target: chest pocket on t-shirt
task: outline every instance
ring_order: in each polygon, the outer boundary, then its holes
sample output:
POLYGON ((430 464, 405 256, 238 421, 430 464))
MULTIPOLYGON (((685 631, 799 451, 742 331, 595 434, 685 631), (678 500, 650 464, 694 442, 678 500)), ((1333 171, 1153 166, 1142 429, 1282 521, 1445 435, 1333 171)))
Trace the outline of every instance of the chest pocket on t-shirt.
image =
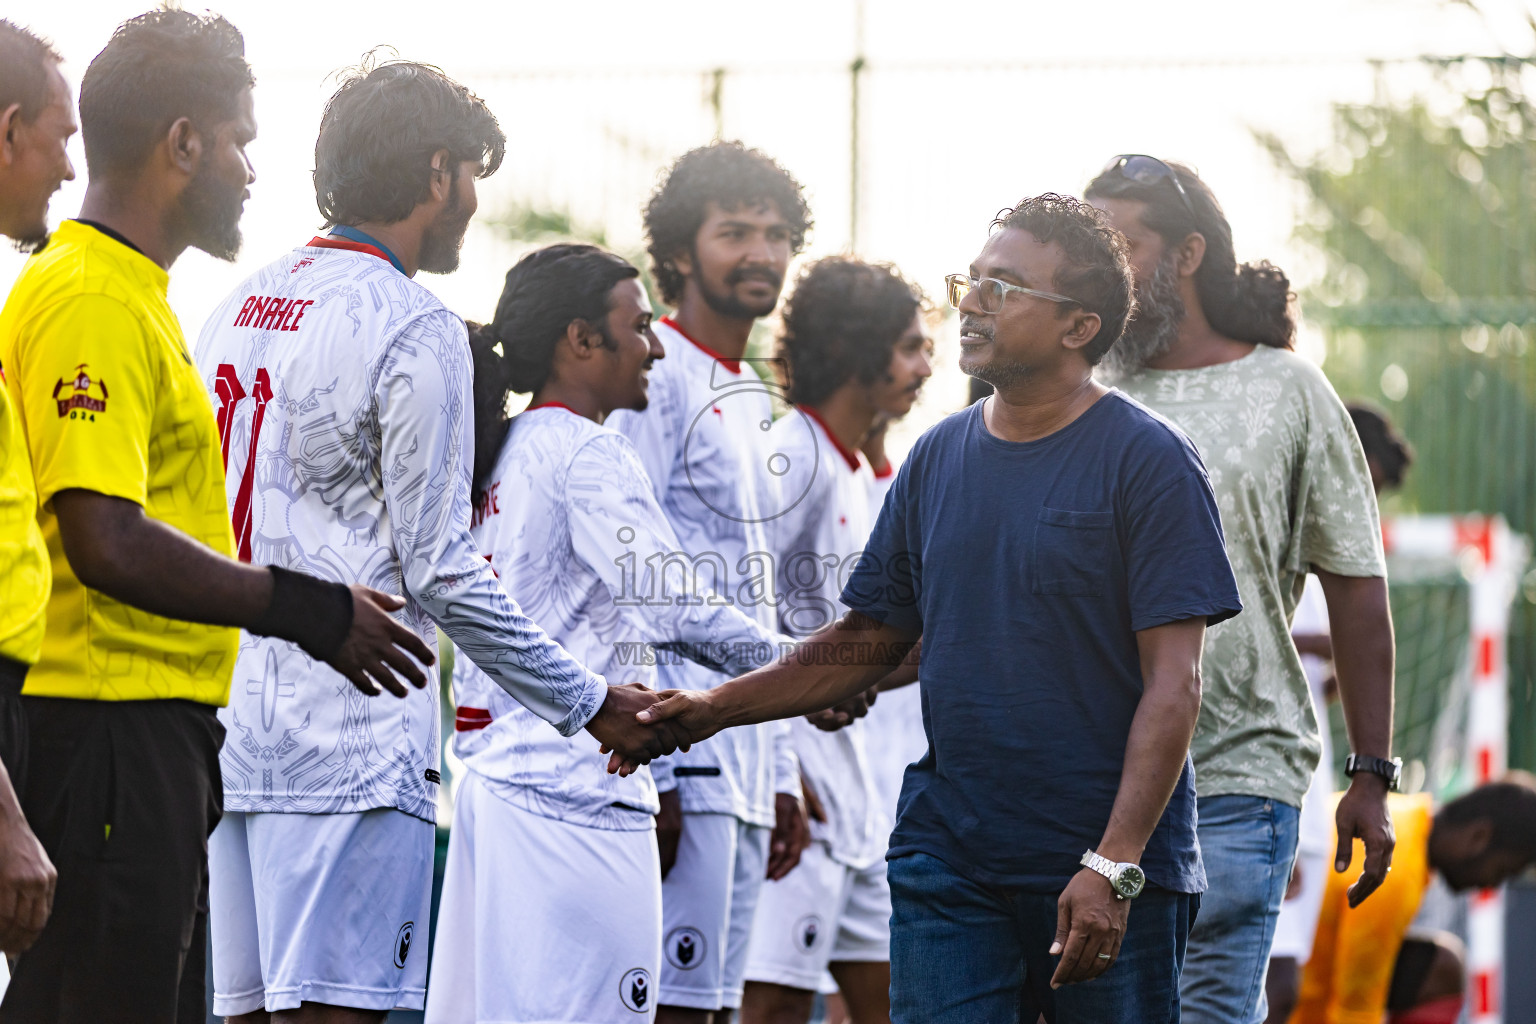
POLYGON ((1071 511, 1042 507, 1038 515, 1033 544, 1033 574, 1032 591, 1037 594, 1097 596, 1103 594, 1107 581, 1113 532, 1113 512, 1071 511))

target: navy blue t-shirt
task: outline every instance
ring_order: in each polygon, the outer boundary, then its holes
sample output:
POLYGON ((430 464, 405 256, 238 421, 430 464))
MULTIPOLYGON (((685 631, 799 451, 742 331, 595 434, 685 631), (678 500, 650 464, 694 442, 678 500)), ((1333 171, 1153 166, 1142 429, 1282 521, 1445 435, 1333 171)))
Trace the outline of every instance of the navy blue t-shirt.
MULTIPOLYGON (((1201 616, 1211 624, 1233 616, 1242 608, 1206 472, 1192 444, 1174 425, 1113 390, 1068 426, 1038 441, 1019 443, 997 439, 984 425, 984 400, 945 419, 921 437, 900 469, 861 560, 842 595, 847 606, 897 628, 922 634, 921 689, 928 753, 906 771, 889 858, 919 851, 936 857, 979 883, 1058 893, 1079 869, 1081 854, 1101 842, 1120 783, 1125 746, 1143 688, 1135 631, 1201 616)), ((1206 880, 1197 842, 1193 763, 1186 757, 1185 770, 1140 862, 1150 883, 1177 892, 1203 892, 1206 880)))

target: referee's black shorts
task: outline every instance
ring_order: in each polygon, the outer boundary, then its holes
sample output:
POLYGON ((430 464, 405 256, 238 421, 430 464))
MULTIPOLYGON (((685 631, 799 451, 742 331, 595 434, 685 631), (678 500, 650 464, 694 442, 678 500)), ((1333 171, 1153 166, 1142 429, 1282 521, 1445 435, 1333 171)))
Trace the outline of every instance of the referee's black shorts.
POLYGON ((28 761, 28 734, 26 718, 22 703, 21 692, 29 666, 0 655, 0 758, 19 800, 25 798, 28 761))
POLYGON ((207 839, 223 812, 218 756, 224 733, 212 707, 183 700, 107 701, 22 697, 29 733, 27 792, 22 802, 28 820, 59 871, 52 915, 36 944, 18 959, 0 1010, 2 1024, 202 1024, 206 1021, 205 956, 207 905, 207 839))

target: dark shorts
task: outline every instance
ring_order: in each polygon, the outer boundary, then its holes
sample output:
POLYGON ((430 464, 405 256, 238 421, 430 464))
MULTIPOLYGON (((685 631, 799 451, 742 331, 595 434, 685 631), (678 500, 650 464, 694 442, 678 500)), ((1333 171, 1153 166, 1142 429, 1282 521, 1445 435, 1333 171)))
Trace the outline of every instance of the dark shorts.
POLYGON ((0 656, 0 758, 19 800, 24 799, 26 790, 28 751, 28 732, 26 718, 20 694, 29 666, 0 656))
POLYGON ((1439 947, 1432 936, 1417 936, 1410 934, 1404 939, 1397 956, 1388 996, 1387 1008, 1390 1013, 1397 1013, 1410 1009, 1418 1004, 1420 991, 1435 959, 1439 947))
POLYGON ((37 943, 17 960, 0 1011, 0 1022, 76 1024, 201 1024, 206 1021, 205 962, 207 904, 207 839, 223 811, 218 757, 224 731, 212 707, 181 700, 113 702, 23 697, 30 747, 24 812, 59 872, 53 914, 37 943))

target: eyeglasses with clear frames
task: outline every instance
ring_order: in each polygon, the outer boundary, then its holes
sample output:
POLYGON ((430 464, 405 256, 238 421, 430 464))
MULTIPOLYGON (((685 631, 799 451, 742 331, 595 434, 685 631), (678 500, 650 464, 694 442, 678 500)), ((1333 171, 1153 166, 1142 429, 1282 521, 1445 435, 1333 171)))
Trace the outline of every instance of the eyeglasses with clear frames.
POLYGON ((976 290, 982 311, 988 314, 994 314, 1000 311, 1008 293, 1015 292, 1059 303, 1081 305, 1080 301, 1063 295, 1015 285, 993 278, 973 278, 964 274, 952 274, 945 277, 948 305, 958 310, 961 302, 972 289, 976 290))

